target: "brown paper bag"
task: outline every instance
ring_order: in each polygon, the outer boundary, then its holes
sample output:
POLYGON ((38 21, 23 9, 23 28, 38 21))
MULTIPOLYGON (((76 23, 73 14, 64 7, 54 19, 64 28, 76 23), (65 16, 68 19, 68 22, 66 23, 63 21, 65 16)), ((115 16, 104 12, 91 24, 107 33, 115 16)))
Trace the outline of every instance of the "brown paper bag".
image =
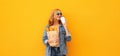
POLYGON ((50 41, 52 42, 48 44, 53 47, 58 47, 59 45, 59 41, 58 32, 56 31, 48 31, 47 33, 48 37, 48 41, 50 41))

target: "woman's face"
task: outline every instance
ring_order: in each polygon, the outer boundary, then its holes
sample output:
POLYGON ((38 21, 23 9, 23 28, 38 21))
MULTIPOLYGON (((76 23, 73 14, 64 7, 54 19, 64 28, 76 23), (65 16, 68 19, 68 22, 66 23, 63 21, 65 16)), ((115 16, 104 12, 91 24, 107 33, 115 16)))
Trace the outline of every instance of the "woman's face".
POLYGON ((62 16, 62 12, 60 11, 56 11, 54 14, 54 19, 60 20, 60 19, 62 16))

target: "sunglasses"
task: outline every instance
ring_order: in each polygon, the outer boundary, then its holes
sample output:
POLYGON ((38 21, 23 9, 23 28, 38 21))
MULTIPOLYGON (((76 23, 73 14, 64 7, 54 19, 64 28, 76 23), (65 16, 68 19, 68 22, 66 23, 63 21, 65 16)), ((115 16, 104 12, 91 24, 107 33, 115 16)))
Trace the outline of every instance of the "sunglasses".
POLYGON ((56 13, 56 15, 62 15, 62 13, 56 13))

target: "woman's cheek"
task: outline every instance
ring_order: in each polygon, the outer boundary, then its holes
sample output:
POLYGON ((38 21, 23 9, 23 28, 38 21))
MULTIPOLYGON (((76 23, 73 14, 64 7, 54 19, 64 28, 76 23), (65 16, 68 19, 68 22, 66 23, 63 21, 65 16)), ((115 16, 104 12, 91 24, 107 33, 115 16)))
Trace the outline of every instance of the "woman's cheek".
POLYGON ((59 17, 56 17, 57 20, 59 20, 59 17))

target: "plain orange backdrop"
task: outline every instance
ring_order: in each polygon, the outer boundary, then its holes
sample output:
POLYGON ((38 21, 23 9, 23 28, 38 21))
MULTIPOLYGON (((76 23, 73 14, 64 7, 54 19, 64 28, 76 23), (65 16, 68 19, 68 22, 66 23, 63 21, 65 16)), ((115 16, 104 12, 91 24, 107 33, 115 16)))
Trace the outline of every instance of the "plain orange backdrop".
POLYGON ((45 56, 45 46, 42 41, 43 30, 44 30, 46 24, 47 24, 50 13, 52 10, 53 9, 57 8, 61 9, 67 21, 67 25, 69 30, 70 30, 72 37, 72 41, 67 43, 68 49, 69 50, 67 56, 120 56, 120 1, 118 0, 0 0, 0 29, 0 56, 45 56))

